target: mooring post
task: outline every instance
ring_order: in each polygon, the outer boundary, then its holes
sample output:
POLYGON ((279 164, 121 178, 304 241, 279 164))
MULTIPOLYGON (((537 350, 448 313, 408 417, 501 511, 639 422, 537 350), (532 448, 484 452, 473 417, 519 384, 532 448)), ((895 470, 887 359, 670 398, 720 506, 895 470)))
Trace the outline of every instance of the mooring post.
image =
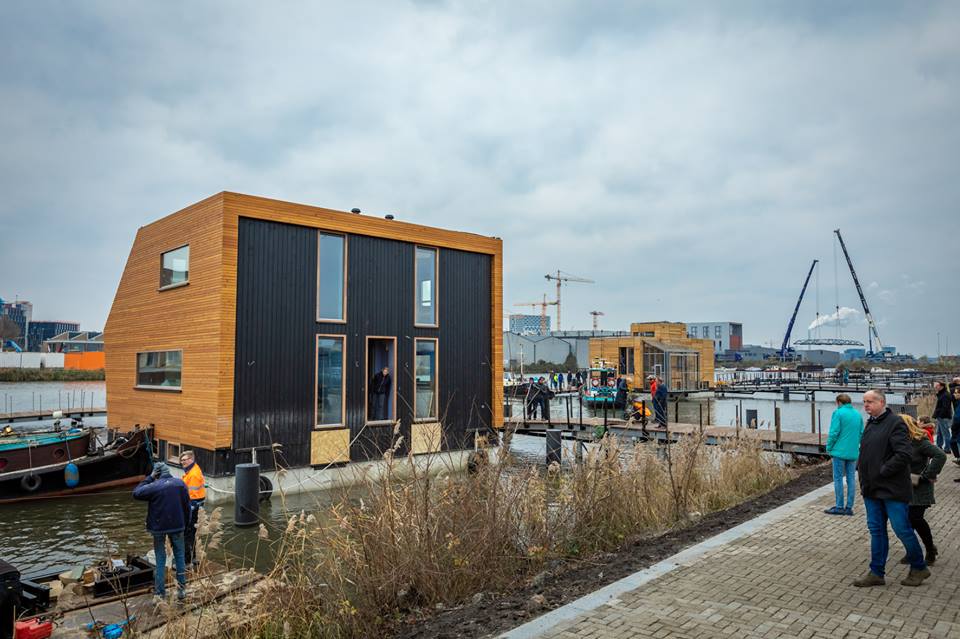
POLYGON ((259 515, 259 464, 253 463, 244 463, 235 465, 235 509, 234 522, 236 526, 241 527, 253 526, 258 523, 259 515))
POLYGON ((578 397, 579 411, 579 427, 582 431, 584 427, 583 420, 583 401, 582 397, 578 397))
POLYGON ((605 399, 603 403, 604 407, 603 418, 604 434, 606 434, 607 425, 608 417, 608 404, 605 399))
POLYGON ((679 406, 680 400, 679 395, 676 399, 675 404, 675 423, 679 423, 679 406))
POLYGON ((810 410, 811 428, 811 433, 816 433, 816 407, 815 402, 811 396, 810 410))
POLYGON ((710 409, 710 400, 711 399, 707 398, 707 411, 706 422, 708 426, 711 422, 710 409))
POLYGON ((566 422, 567 430, 570 430, 571 422, 571 415, 572 411, 571 396, 567 395, 565 398, 566 402, 566 422))
POLYGON ((818 444, 819 447, 822 444, 821 439, 822 439, 821 424, 821 412, 819 409, 817 412, 817 424, 818 444))
POLYGON ((699 431, 702 436, 704 428, 703 415, 703 404, 699 402, 699 431))
POLYGON ((775 406, 774 409, 775 436, 776 446, 777 449, 782 449, 781 415, 779 407, 775 406))
POLYGON ((575 440, 575 459, 576 463, 581 464, 583 463, 583 449, 584 445, 578 435, 575 440))
POLYGON ((554 463, 560 464, 562 461, 562 430, 550 428, 546 432, 546 463, 548 466, 554 463))

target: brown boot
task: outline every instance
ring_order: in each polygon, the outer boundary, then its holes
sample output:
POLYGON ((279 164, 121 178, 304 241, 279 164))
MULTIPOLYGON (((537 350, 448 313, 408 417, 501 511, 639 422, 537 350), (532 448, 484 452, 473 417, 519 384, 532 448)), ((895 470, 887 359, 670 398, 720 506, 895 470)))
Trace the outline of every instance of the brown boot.
POLYGON ((911 568, 907 577, 899 582, 905 586, 915 587, 921 585, 923 581, 931 575, 929 569, 925 568, 921 570, 916 570, 911 568))
POLYGON ((884 577, 877 575, 871 571, 869 571, 862 577, 854 581, 852 585, 859 587, 866 587, 881 586, 885 585, 885 581, 884 577))

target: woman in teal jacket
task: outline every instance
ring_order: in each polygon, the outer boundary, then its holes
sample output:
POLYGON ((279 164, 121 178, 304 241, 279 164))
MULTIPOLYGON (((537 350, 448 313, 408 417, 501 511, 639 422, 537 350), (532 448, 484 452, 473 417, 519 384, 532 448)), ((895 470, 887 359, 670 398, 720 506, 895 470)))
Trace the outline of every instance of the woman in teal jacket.
POLYGON ((855 473, 863 428, 863 419, 852 406, 850 397, 846 394, 839 394, 836 399, 837 407, 832 416, 826 448, 827 453, 832 457, 836 505, 823 512, 833 515, 853 515, 855 473), (844 507, 844 478, 846 478, 846 504, 844 507))

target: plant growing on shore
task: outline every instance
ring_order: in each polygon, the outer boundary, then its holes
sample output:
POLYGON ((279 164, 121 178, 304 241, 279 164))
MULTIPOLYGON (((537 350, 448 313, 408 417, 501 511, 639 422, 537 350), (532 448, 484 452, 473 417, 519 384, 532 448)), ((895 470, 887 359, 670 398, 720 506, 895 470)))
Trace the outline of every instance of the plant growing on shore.
POLYGON ((774 458, 763 454, 758 442, 748 438, 719 447, 708 447, 695 436, 673 445, 668 458, 654 443, 627 447, 611 436, 586 454, 583 463, 566 470, 523 467, 502 454, 499 463, 477 463, 473 474, 461 475, 449 467, 437 468, 388 455, 383 472, 368 479, 363 499, 344 497, 320 517, 293 513, 274 549, 276 565, 269 577, 272 587, 264 590, 245 635, 296 637, 355 637, 375 635, 415 611, 462 602, 477 593, 510 589, 543 568, 548 561, 583 556, 611 549, 682 523, 693 513, 714 511, 766 491, 787 480, 792 474, 774 458))

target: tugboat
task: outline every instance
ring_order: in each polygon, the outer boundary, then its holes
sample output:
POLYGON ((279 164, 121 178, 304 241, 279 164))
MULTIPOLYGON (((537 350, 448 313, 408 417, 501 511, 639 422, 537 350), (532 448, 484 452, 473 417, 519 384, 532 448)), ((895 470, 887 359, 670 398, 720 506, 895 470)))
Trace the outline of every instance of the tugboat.
POLYGON ((84 427, 81 421, 75 420, 70 428, 61 428, 58 419, 53 430, 39 431, 19 431, 7 426, 0 434, 0 504, 94 492, 112 487, 136 484, 149 473, 151 460, 149 430, 138 428, 122 434, 108 430, 108 442, 101 442, 95 429, 84 427))
POLYGON ((614 408, 616 393, 617 372, 615 368, 608 366, 601 362, 589 368, 587 381, 581 390, 581 401, 584 406, 593 409, 601 409, 605 406, 610 409, 614 408))

